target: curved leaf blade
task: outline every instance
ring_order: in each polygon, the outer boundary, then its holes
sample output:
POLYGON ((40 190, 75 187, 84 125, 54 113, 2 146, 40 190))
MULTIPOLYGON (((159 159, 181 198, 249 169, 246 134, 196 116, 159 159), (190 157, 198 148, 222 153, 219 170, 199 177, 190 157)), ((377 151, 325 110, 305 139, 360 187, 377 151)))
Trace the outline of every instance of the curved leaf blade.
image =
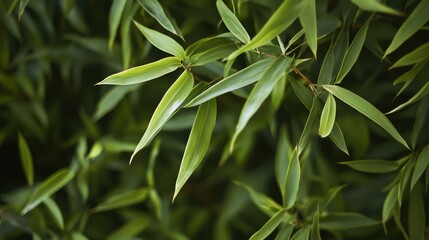
POLYGON ((63 216, 60 209, 56 203, 55 201, 50 198, 47 198, 43 203, 47 208, 49 212, 52 217, 53 221, 60 229, 64 229, 64 223, 63 216))
POLYGON ((178 36, 182 38, 182 36, 179 30, 175 28, 173 22, 169 19, 161 5, 158 0, 138 0, 138 2, 159 24, 165 29, 178 36))
POLYGON ((71 169, 65 168, 57 171, 42 182, 36 189, 30 197, 28 202, 22 211, 22 214, 25 214, 33 209, 52 195, 64 186, 69 182, 70 182, 75 175, 75 172, 71 169))
POLYGON ((409 149, 408 145, 387 117, 371 104, 361 97, 354 93, 348 90, 338 86, 332 85, 323 85, 324 90, 325 89, 339 99, 359 112, 364 115, 387 131, 391 136, 404 146, 409 149))
POLYGON ((305 34, 308 45, 313 53, 313 54, 317 59, 317 26, 316 5, 316 0, 307 0, 307 4, 306 5, 299 16, 299 20, 305 32, 305 34))
POLYGON ((329 137, 334 143, 338 148, 346 154, 349 155, 349 154, 346 143, 345 142, 344 136, 339 125, 335 122, 331 132, 329 135, 329 137))
POLYGON ((419 100, 428 94, 429 94, 429 82, 427 82, 415 95, 406 102, 400 105, 394 109, 387 113, 388 114, 390 114, 398 111, 406 107, 419 100))
POLYGON ((251 240, 262 240, 269 236, 278 226, 278 225, 282 222, 288 217, 289 217, 288 213, 284 210, 280 210, 274 215, 255 233, 248 239, 251 240))
POLYGON ((140 31, 147 39, 150 43, 160 50, 170 54, 180 59, 180 60, 184 60, 185 58, 185 51, 180 44, 170 37, 159 32, 148 28, 142 25, 135 21, 134 22, 135 24, 140 31))
POLYGON ((301 176, 300 161, 299 163, 297 148, 295 148, 289 160, 287 170, 285 176, 285 182, 283 182, 284 186, 283 203, 284 208, 287 209, 293 207, 297 197, 299 188, 299 184, 301 176))
POLYGON ((290 239, 293 240, 308 240, 310 237, 310 232, 311 228, 309 227, 304 227, 300 229, 293 235, 294 236, 290 239))
POLYGON ((19 151, 21 159, 21 161, 25 176, 26 176, 27 182, 30 185, 32 185, 34 181, 34 176, 33 161, 31 152, 29 147, 24 137, 19 132, 18 137, 18 141, 19 151))
POLYGON ((124 207, 133 205, 143 201, 147 198, 149 191, 147 188, 139 188, 141 189, 136 189, 126 192, 117 194, 109 197, 104 200, 96 206, 93 210, 95 212, 107 211, 110 210, 124 207))
POLYGON ((109 76, 102 81, 96 84, 101 85, 107 84, 112 85, 127 85, 141 83, 152 80, 172 72, 178 68, 181 64, 180 60, 175 57, 167 57, 158 61, 125 70, 123 71, 109 76))
POLYGON ((239 182, 235 181, 234 183, 246 189, 250 196, 254 204, 262 211, 266 214, 270 216, 272 216, 277 212, 281 210, 282 208, 279 204, 272 199, 265 195, 256 191, 252 188, 249 186, 239 182))
POLYGON ((423 62, 429 58, 429 42, 420 46, 414 50, 408 53, 402 57, 396 62, 394 64, 391 68, 401 67, 415 64, 421 62, 423 62))
POLYGON ((307 145, 314 128, 316 124, 316 120, 319 115, 321 110, 320 101, 316 95, 313 99, 312 107, 311 107, 309 115, 307 119, 302 133, 299 140, 297 148, 298 156, 300 155, 307 145))
POLYGON ((379 222, 365 216, 357 213, 347 212, 339 212, 335 213, 331 213, 325 216, 320 217, 320 228, 330 230, 344 230, 358 228, 373 226, 379 224, 379 222))
POLYGON ((382 215, 382 220, 383 224, 385 224, 392 214, 392 210, 393 210, 398 201, 398 185, 395 185, 388 193, 385 199, 383 204, 382 215))
POLYGON ((235 15, 229 9, 222 0, 216 0, 216 4, 218 11, 221 16, 222 20, 230 32, 242 42, 247 44, 250 40, 250 36, 248 34, 246 30, 235 15))
POLYGON ((429 145, 426 145, 419 154, 419 155, 417 158, 415 167, 412 175, 411 182, 411 187, 409 188, 413 189, 417 182, 425 171, 429 165, 429 145))
POLYGON ((193 86, 193 76, 189 71, 185 70, 167 91, 161 100, 156 109, 143 136, 138 144, 135 149, 131 157, 130 162, 131 163, 135 155, 143 148, 148 145, 153 138, 161 129, 164 125, 172 116, 175 112, 182 104, 185 100, 191 91, 193 86))
POLYGON ((372 160, 356 160, 352 161, 340 162, 338 163, 341 164, 346 165, 356 170, 364 172, 373 173, 385 173, 395 171, 400 167, 398 163, 397 162, 384 160, 370 159, 372 160))
POLYGON ((112 88, 104 95, 101 98, 97 104, 96 110, 94 115, 94 119, 98 120, 99 119, 112 110, 114 109, 125 96, 127 94, 135 90, 140 86, 138 85, 132 85, 128 86, 116 86, 112 88))
POLYGON ((112 7, 111 5, 109 16, 109 40, 108 44, 110 49, 112 48, 117 32, 121 18, 123 12, 127 1, 121 0, 113 0, 112 7))
POLYGON ((424 240, 425 238, 426 219, 425 218, 425 203, 424 198, 422 194, 422 188, 418 186, 411 192, 409 203, 408 214, 408 225, 409 235, 410 239, 415 240, 424 240))
POLYGON ((270 66, 274 59, 265 59, 255 63, 236 73, 231 75, 207 89, 207 90, 200 94, 192 100, 190 102, 186 107, 190 107, 198 105, 211 99, 228 92, 233 91, 253 83, 257 81, 263 74, 266 69, 270 66))
POLYGON ((329 94, 326 102, 324 107, 322 111, 318 134, 323 138, 328 136, 331 132, 333 128, 335 122, 336 114, 336 103, 334 97, 330 94, 329 94))
POLYGON ((367 11, 377 12, 395 15, 402 16, 403 14, 399 11, 388 6, 387 6, 380 2, 376 0, 350 0, 361 9, 367 11))
POLYGON ((173 201, 183 186, 202 161, 209 147, 210 142, 212 133, 214 129, 216 121, 216 101, 217 100, 213 99, 200 105, 193 125, 190 134, 185 150, 180 167, 178 175, 175 186, 175 191, 173 197, 173 201))

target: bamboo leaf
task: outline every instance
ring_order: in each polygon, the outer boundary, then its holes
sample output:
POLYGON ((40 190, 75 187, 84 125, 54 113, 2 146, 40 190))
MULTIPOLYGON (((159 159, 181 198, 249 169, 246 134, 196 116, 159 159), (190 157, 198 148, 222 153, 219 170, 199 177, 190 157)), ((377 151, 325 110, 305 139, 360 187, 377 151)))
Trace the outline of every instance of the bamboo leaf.
POLYGON ((310 237, 310 232, 311 228, 309 227, 304 227, 300 229, 294 234, 294 236, 290 239, 293 240, 308 240, 310 237))
POLYGON ((307 4, 306 5, 303 9, 299 16, 299 20, 304 30, 308 45, 316 58, 317 58, 317 26, 316 5, 316 0, 306 0, 307 4))
POLYGON ((363 26, 356 35, 351 44, 347 50, 342 62, 339 73, 338 74, 335 82, 337 83, 341 83, 344 78, 352 68, 359 56, 365 41, 369 24, 372 18, 372 16, 368 18, 368 19, 363 26))
POLYGON ((267 196, 254 190, 249 186, 239 182, 235 181, 234 183, 246 189, 250 196, 254 204, 262 211, 266 214, 270 216, 274 215, 274 214, 282 209, 282 207, 276 202, 267 196))
POLYGON ((175 112, 182 104, 190 93, 192 89, 193 85, 193 77, 191 73, 185 70, 174 83, 167 91, 156 108, 154 113, 151 118, 147 128, 144 134, 133 153, 131 157, 130 162, 131 163, 135 155, 143 148, 148 145, 153 138, 161 129, 164 125, 172 116, 175 112))
POLYGON ((75 173, 72 169, 64 168, 57 171, 42 182, 31 195, 29 200, 22 211, 22 214, 25 214, 33 209, 52 195, 68 183, 74 177, 75 173))
POLYGON ((291 235, 293 231, 293 225, 289 224, 285 224, 281 229, 277 235, 275 239, 276 240, 289 240, 291 235))
POLYGON ((311 233, 311 240, 321 240, 319 225, 319 211, 318 209, 314 215, 312 224, 311 233))
POLYGON ((135 90, 140 86, 138 85, 132 85, 128 86, 116 86, 110 89, 106 94, 102 96, 97 105, 96 111, 93 117, 97 120, 101 118, 106 114, 115 108, 119 103, 125 96, 127 94, 135 90))
POLYGON ((425 60, 429 59, 429 42, 420 46, 414 50, 408 53, 399 59, 391 68, 401 67, 415 64, 420 62, 424 62, 425 60))
POLYGON ((290 159, 288 159, 288 167, 287 167, 284 179, 285 181, 281 184, 284 184, 284 193, 282 197, 283 199, 283 205, 285 209, 289 209, 289 208, 293 207, 294 204, 296 200, 299 188, 299 184, 301 175, 300 163, 299 162, 297 148, 295 148, 291 155, 290 159))
POLYGON ((18 137, 18 143, 21 160, 21 162, 27 181, 28 185, 33 185, 34 177, 33 161, 31 152, 29 147, 24 137, 19 132, 18 137))
POLYGON ((64 222, 62 214, 60 209, 56 203, 55 201, 50 198, 47 198, 43 203, 47 208, 49 212, 52 217, 53 222, 61 229, 64 229, 64 222))
POLYGON ((367 11, 377 12, 389 14, 396 15, 400 16, 403 15, 401 12, 388 6, 387 6, 380 2, 376 0, 350 0, 361 9, 367 11))
POLYGON ((320 101, 316 95, 313 99, 313 101, 312 106, 308 117, 298 143, 298 156, 300 155, 307 145, 313 130, 316 124, 316 120, 319 115, 321 110, 320 101))
POLYGON ((389 54, 393 52, 398 48, 408 39, 413 35, 421 28, 423 27, 425 23, 429 20, 429 14, 427 14, 427 9, 429 9, 429 0, 422 0, 415 8, 413 12, 410 15, 403 23, 395 35, 391 43, 387 49, 385 53, 384 58, 389 54))
POLYGON ((334 231, 337 230, 344 230, 357 228, 368 227, 373 226, 379 224, 379 222, 365 216, 357 213, 347 212, 339 212, 335 213, 331 213, 327 215, 320 218, 320 228, 334 231))
POLYGON ((193 99, 186 107, 190 107, 198 105, 202 103, 225 93, 236 90, 243 87, 253 83, 260 79, 264 72, 272 63, 274 59, 266 59, 259 61, 238 72, 229 76, 221 81, 212 86, 208 89, 193 99))
POLYGON ((331 93, 329 94, 326 102, 322 111, 321 116, 318 134, 322 137, 327 137, 331 132, 333 128, 335 122, 336 112, 336 103, 334 98, 331 93))
POLYGON ((280 210, 274 215, 263 225, 261 229, 260 229, 249 238, 249 240, 262 240, 268 237, 277 227, 277 226, 289 216, 285 210, 280 210))
POLYGON ((429 82, 427 82, 414 96, 404 103, 400 105, 394 109, 387 113, 388 114, 390 114, 398 111, 410 105, 419 100, 425 96, 429 93, 429 82))
POLYGON ((421 151, 418 156, 417 158, 415 167, 412 175, 411 184, 410 188, 413 189, 417 182, 420 178, 427 168, 429 164, 429 145, 426 145, 421 151))
POLYGON ((349 154, 345 141, 343 134, 339 125, 335 122, 332 130, 330 134, 329 133, 329 137, 334 143, 338 148, 346 154, 349 155, 349 154))
POLYGON ((27 6, 30 1, 31 0, 20 0, 19 6, 19 10, 18 17, 20 20, 27 6))
POLYGON ((410 239, 415 240, 425 240, 425 230, 426 226, 425 219, 425 204, 424 199, 422 193, 422 189, 419 184, 412 190, 409 203, 408 214, 408 225, 409 235, 410 239))
POLYGON ((384 129, 395 139, 400 143, 406 147, 409 148, 405 141, 396 129, 388 119, 387 117, 371 104, 361 97, 350 91, 341 87, 333 85, 323 85, 323 88, 345 103, 353 108, 373 121, 384 129))
POLYGON ((358 160, 343 162, 339 162, 339 164, 347 165, 348 166, 356 170, 364 172, 373 173, 385 173, 395 171, 400 167, 398 163, 394 161, 380 160, 373 159, 369 160, 358 160))
POLYGON ((97 205, 93 210, 95 212, 107 211, 110 210, 129 206, 134 205, 145 200, 147 198, 149 189, 145 188, 138 188, 140 189, 136 189, 129 191, 110 196, 97 205))
POLYGON ((173 201, 183 186, 191 175, 201 163, 208 149, 210 142, 211 136, 215 126, 216 120, 216 103, 215 99, 213 99, 200 105, 187 143, 180 167, 175 187, 175 191, 173 197, 173 201))
POLYGON ((113 0, 112 7, 111 5, 109 16, 109 48, 111 49, 113 45, 117 32, 120 23, 121 17, 125 7, 127 1, 123 0, 113 0))
POLYGON ((251 41, 230 55, 227 59, 232 59, 243 53, 252 49, 257 48, 267 43, 285 30, 297 19, 305 5, 306 5, 306 1, 296 0, 285 0, 277 9, 270 18, 267 22, 251 41))
POLYGON ((167 57, 158 61, 125 70, 123 71, 109 76, 102 81, 96 84, 99 85, 109 84, 112 85, 127 85, 146 82, 147 81, 155 79, 171 72, 177 69, 181 64, 180 60, 175 57, 167 57))
POLYGON ((398 201, 398 185, 395 185, 388 193, 384 201, 382 212, 382 220, 383 224, 385 224, 392 214, 392 210, 393 210, 398 201))
POLYGON ((279 136, 278 139, 278 144, 276 149, 275 164, 275 169, 274 167, 276 179, 279 186, 280 190, 282 196, 285 196, 285 189, 286 185, 284 184, 286 181, 286 174, 289 166, 290 158, 291 160, 293 150, 290 142, 288 139, 286 129, 284 125, 283 125, 280 130, 279 136))
POLYGON ((181 45, 171 38, 170 37, 159 32, 148 28, 142 25, 135 21, 134 22, 135 24, 143 35, 146 37, 149 42, 157 48, 178 58, 181 60, 185 60, 185 52, 181 45))
POLYGON ((181 33, 180 33, 179 29, 176 29, 173 23, 172 19, 171 21, 164 11, 163 7, 161 5, 158 0, 138 0, 138 3, 164 28, 174 34, 182 38, 183 38, 181 33))
POLYGON ((216 3, 217 8, 219 13, 220 13, 222 20, 230 32, 242 42, 244 43, 248 43, 250 41, 250 37, 247 32, 238 19, 229 9, 222 0, 217 0, 216 3))
POLYGON ((336 45, 331 45, 328 50, 322 63, 320 71, 318 77, 318 82, 316 82, 320 85, 326 84, 330 84, 332 80, 334 67, 335 63, 334 53, 334 49, 336 45))
POLYGON ((132 220, 126 223, 111 233, 105 238, 108 240, 113 240, 132 239, 140 233, 144 231, 150 225, 152 221, 149 217, 145 216, 141 217, 139 217, 132 220))
POLYGON ((261 78, 256 84, 246 101, 242 109, 231 143, 231 153, 234 146, 234 144, 238 136, 245 127, 250 119, 256 112, 259 109, 263 102, 269 95, 273 90, 274 87, 279 80, 286 72, 289 68, 292 62, 292 58, 280 57, 274 61, 271 66, 266 69, 261 78))

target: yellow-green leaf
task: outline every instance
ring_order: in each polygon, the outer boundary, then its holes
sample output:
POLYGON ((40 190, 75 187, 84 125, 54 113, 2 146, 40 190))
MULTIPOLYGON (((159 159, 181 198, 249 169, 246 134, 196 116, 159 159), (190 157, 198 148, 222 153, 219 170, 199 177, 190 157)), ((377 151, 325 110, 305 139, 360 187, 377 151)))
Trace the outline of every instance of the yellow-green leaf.
POLYGON ((27 180, 27 184, 32 185, 34 180, 34 173, 32 155, 29 147, 24 137, 20 134, 18 134, 18 143, 21 160, 22 166, 27 180))
POLYGON ((414 50, 408 53, 399 59, 391 68, 401 67, 415 64, 421 62, 423 62, 429 58, 429 42, 420 46, 414 50))
POLYGON ((251 41, 230 55, 227 59, 232 59, 243 53, 252 49, 257 48, 267 43, 285 30, 297 19, 305 5, 306 5, 306 1, 298 0, 285 0, 277 9, 270 18, 267 22, 251 41))
POLYGON ((413 35, 421 28, 423 27, 425 23, 429 20, 429 15, 427 11, 429 8, 429 0, 422 0, 415 8, 413 12, 410 15, 403 23, 394 37, 391 43, 387 49, 385 53, 384 57, 393 52, 398 48, 408 39, 413 35))
POLYGON ((181 60, 185 60, 185 52, 181 45, 171 38, 170 37, 159 32, 148 28, 142 25, 135 21, 134 22, 135 24, 143 35, 145 36, 150 43, 162 51, 163 51, 172 55, 175 56, 181 60))
POLYGON ((400 15, 398 16, 404 15, 399 11, 397 10, 385 5, 377 0, 350 0, 361 9, 367 11, 377 12, 395 15, 400 15))
POLYGON ((134 205, 145 200, 147 198, 148 194, 148 189, 146 188, 138 188, 140 189, 136 189, 129 191, 117 194, 110 196, 97 205, 93 210, 95 212, 107 211, 110 210, 124 207, 134 205))
POLYGON ((344 162, 340 162, 338 163, 346 165, 356 170, 364 172, 373 173, 384 173, 391 172, 396 170, 400 167, 398 163, 394 161, 380 160, 375 159, 372 159, 368 160, 357 160, 344 162))
POLYGON ((316 58, 317 58, 317 26, 316 5, 316 0, 306 0, 307 4, 306 5, 303 9, 299 17, 300 22, 305 32, 305 34, 308 45, 316 58))
POLYGON ((177 69, 181 64, 180 60, 175 57, 168 57, 157 61, 147 64, 129 69, 123 71, 109 76, 102 81, 96 84, 99 85, 107 84, 114 85, 127 85, 131 84, 142 83, 160 77, 173 71, 177 69))
POLYGON ((65 168, 59 170, 50 176, 41 183, 32 194, 29 200, 22 211, 22 214, 25 214, 33 209, 52 195, 68 183, 74 177, 75 173, 72 169, 65 168))
POLYGON ((309 227, 304 227, 300 229, 293 235, 294 236, 290 239, 293 240, 308 240, 310 236, 310 232, 311 228, 309 227))
POLYGON ((103 95, 97 104, 96 112, 95 113, 93 118, 97 120, 101 118, 106 114, 111 111, 114 107, 118 105, 121 100, 125 97, 125 95, 137 89, 140 85, 132 85, 128 86, 116 86, 110 89, 107 93, 103 95))
POLYGON ((329 94, 326 102, 322 111, 321 116, 318 134, 324 138, 330 134, 333 128, 335 122, 336 112, 336 103, 334 97, 330 94, 329 94))
POLYGON ((400 105, 394 109, 387 113, 388 114, 390 114, 398 111, 406 107, 419 100, 425 96, 429 93, 429 82, 427 82, 415 95, 406 102, 400 105))
POLYGON ((251 198, 254 204, 262 211, 269 216, 273 215, 277 212, 283 208, 276 202, 272 199, 265 195, 254 190, 249 186, 239 182, 235 181, 234 183, 246 189, 250 195, 251 198))
POLYGON ((248 43, 250 41, 250 37, 247 32, 238 19, 229 9, 222 0, 217 0, 216 3, 217 8, 219 13, 220 13, 222 20, 230 32, 242 42, 244 43, 248 43))
POLYGON ((56 203, 55 201, 50 198, 47 198, 43 203, 47 208, 49 212, 52 217, 53 222, 61 229, 64 229, 64 222, 62 214, 60 209, 56 203))
POLYGON ((109 16, 109 48, 111 49, 113 45, 118 28, 121 18, 124 9, 126 4, 126 0, 113 0, 112 7, 111 5, 109 16))
POLYGON ((288 166, 285 175, 284 179, 285 181, 281 184, 284 184, 284 193, 282 197, 283 199, 283 205, 285 209, 289 209, 289 208, 293 207, 297 197, 299 188, 299 184, 301 175, 300 162, 299 163, 297 148, 295 148, 291 155, 290 159, 288 159, 288 166))
POLYGON ((274 215, 263 225, 261 229, 260 229, 249 238, 249 240, 262 240, 269 236, 277 227, 278 225, 286 219, 290 217, 290 215, 284 210, 280 210, 274 215))
POLYGON ((313 219, 311 231, 311 240, 321 240, 319 225, 319 210, 317 210, 313 217, 313 219))
POLYGON ((406 142, 386 116, 371 104, 367 101, 361 97, 350 91, 341 87, 333 85, 323 85, 324 90, 325 89, 339 99, 359 112, 364 115, 387 131, 392 137, 407 148, 409 148, 406 142))
POLYGON ((173 197, 173 201, 183 186, 191 175, 201 163, 208 149, 210 143, 211 137, 216 121, 216 101, 217 100, 213 99, 200 105, 193 125, 191 131, 185 150, 180 167, 178 175, 176 182, 174 195, 173 197))
POLYGON ((149 144, 155 135, 160 131, 163 126, 172 116, 175 112, 182 104, 185 100, 191 91, 193 86, 193 76, 189 71, 185 70, 174 83, 167 91, 156 108, 154 113, 151 118, 147 128, 143 136, 138 144, 131 157, 130 162, 131 163, 136 153, 149 144))

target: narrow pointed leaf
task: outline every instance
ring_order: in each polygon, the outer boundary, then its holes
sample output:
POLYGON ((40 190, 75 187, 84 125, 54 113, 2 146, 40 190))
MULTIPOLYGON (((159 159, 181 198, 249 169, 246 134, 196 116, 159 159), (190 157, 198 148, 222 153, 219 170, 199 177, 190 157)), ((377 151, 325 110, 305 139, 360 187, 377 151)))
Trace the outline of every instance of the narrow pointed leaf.
POLYGON ((275 173, 276 179, 280 189, 282 196, 285 196, 285 189, 286 185, 284 184, 286 181, 286 175, 293 150, 292 151, 292 146, 289 140, 288 139, 286 130, 285 126, 281 126, 280 133, 278 139, 278 144, 276 149, 275 164, 275 173))
POLYGON ((394 161, 380 160, 372 159, 370 160, 357 160, 344 162, 340 162, 340 164, 346 165, 356 170, 364 172, 373 173, 385 173, 394 171, 399 169, 399 167, 400 167, 398 163, 394 161))
POLYGON ((314 215, 312 224, 311 233, 311 240, 321 240, 319 225, 319 212, 318 209, 314 215))
POLYGON ((297 148, 295 148, 288 162, 288 166, 285 175, 285 182, 283 182, 284 186, 284 187, 283 204, 284 208, 287 209, 292 208, 296 200, 299 188, 299 184, 301 175, 300 162, 299 163, 297 148))
POLYGON ((307 4, 306 5, 303 9, 299 17, 300 22, 304 30, 308 45, 316 58, 317 58, 317 26, 316 5, 316 0, 306 0, 307 4))
POLYGON ((417 182, 423 174, 427 168, 429 164, 429 145, 426 145, 421 151, 418 156, 417 158, 415 167, 412 175, 411 184, 411 190, 415 186, 417 182))
POLYGON ((281 222, 285 220, 289 216, 286 211, 282 210, 280 210, 274 215, 263 225, 261 229, 260 229, 249 238, 249 240, 262 240, 267 238, 278 226, 281 222))
POLYGON ((331 203, 342 189, 345 188, 345 185, 341 185, 343 186, 339 186, 331 188, 323 197, 320 201, 319 204, 319 211, 321 211, 323 212, 331 203))
POLYGON ((260 79, 266 69, 270 66, 274 59, 265 59, 260 61, 259 61, 238 72, 229 76, 221 81, 212 86, 208 89, 193 99, 186 107, 190 107, 198 105, 211 99, 228 92, 233 91, 253 83, 260 79))
POLYGON ((113 0, 112 7, 111 5, 109 16, 109 48, 111 49, 113 45, 117 32, 120 22, 122 14, 126 4, 126 0, 113 0))
POLYGON ((122 226, 115 230, 106 237, 106 240, 113 240, 132 239, 140 233, 144 231, 150 225, 152 221, 148 216, 143 216, 134 219, 126 223, 122 226))
POLYGON ((239 182, 233 182, 236 184, 246 189, 248 192, 254 204, 262 211, 266 214, 270 216, 274 215, 277 212, 283 208, 276 202, 272 199, 265 195, 254 190, 249 186, 239 182))
POLYGON ((308 117, 298 143, 298 156, 300 155, 307 145, 313 131, 313 129, 316 125, 317 119, 320 114, 321 110, 321 106, 320 101, 316 95, 313 99, 313 101, 312 106, 308 117))
POLYGON ((344 230, 358 228, 374 226, 380 223, 379 222, 365 216, 357 213, 348 212, 331 213, 327 215, 320 218, 320 228, 330 230, 344 230))
POLYGON ((20 0, 19 9, 18 17, 20 20, 27 6, 30 1, 31 0, 20 0))
POLYGON ((32 194, 28 202, 22 211, 22 214, 25 214, 33 209, 48 198, 68 183, 74 177, 75 173, 73 170, 66 168, 59 170, 50 176, 41 183, 32 194))
POLYGON ((333 83, 332 82, 332 81, 334 66, 335 61, 334 54, 334 49, 335 45, 331 45, 328 50, 322 63, 320 71, 318 77, 318 82, 316 82, 320 85, 333 83))
POLYGON ((232 140, 231 145, 231 149, 233 148, 235 140, 240 133, 246 126, 251 117, 255 114, 265 100, 273 90, 274 87, 281 77, 285 74, 293 60, 292 58, 279 57, 278 59, 274 61, 270 67, 266 69, 266 70, 251 92, 244 105, 241 112, 232 140))
POLYGON ((131 163, 134 156, 139 151, 147 145, 148 145, 153 138, 161 129, 164 125, 172 116, 176 110, 180 107, 187 97, 191 91, 193 86, 193 77, 191 73, 186 70, 179 77, 174 83, 167 91, 156 108, 154 113, 151 118, 147 128, 144 134, 133 153, 129 163, 131 163))
POLYGON ((331 132, 333 128, 335 122, 336 112, 336 103, 334 98, 331 93, 329 94, 326 102, 322 111, 321 116, 318 134, 322 137, 327 137, 331 132))
POLYGON ((20 134, 18 134, 18 143, 21 160, 21 162, 27 182, 30 185, 32 185, 34 180, 34 173, 32 155, 29 147, 24 137, 20 134))
POLYGON ((102 81, 97 84, 98 85, 108 84, 111 85, 128 85, 132 84, 141 83, 158 78, 175 70, 181 65, 180 60, 175 57, 169 57, 147 64, 129 69, 123 71, 109 76, 102 81))
POLYGON ((63 216, 60 209, 56 203, 55 201, 50 198, 47 198, 43 203, 47 208, 49 212, 52 217, 53 222, 61 229, 64 229, 64 223, 63 216))
POLYGON ((415 8, 413 12, 409 16, 403 23, 395 35, 391 43, 387 49, 384 57, 393 52, 397 49, 408 39, 413 35, 421 28, 423 27, 425 23, 429 20, 429 14, 427 14, 427 9, 429 9, 429 0, 422 0, 415 8))
POLYGON ((279 107, 280 107, 283 100, 284 99, 286 82, 286 75, 283 75, 278 81, 274 87, 272 91, 270 100, 271 104, 272 108, 273 106, 274 111, 277 111, 279 107))
POLYGON ((138 85, 132 85, 128 86, 116 86, 112 88, 104 95, 101 98, 97 104, 96 113, 95 111, 94 117, 97 121, 99 119, 116 107, 119 103, 125 96, 127 94, 135 90, 140 86, 138 85))
POLYGON ((304 227, 300 229, 293 235, 294 236, 290 239, 293 240, 308 240, 310 238, 310 234, 311 228, 309 227, 304 227))
POLYGON ((393 210, 398 201, 398 196, 397 198, 398 190, 398 185, 395 185, 388 193, 385 199, 383 204, 382 215, 382 220, 383 224, 385 224, 392 214, 392 210, 393 210))
POLYGON ((245 45, 229 56, 229 60, 235 58, 242 53, 261 46, 267 43, 285 30, 297 19, 305 5, 306 5, 306 1, 296 0, 285 0, 277 9, 270 18, 267 22, 257 34, 249 43, 245 45))
POLYGON ((390 114, 398 111, 406 107, 419 100, 428 94, 429 94, 429 82, 427 82, 415 95, 406 102, 400 105, 394 109, 387 113, 388 114, 390 114))
POLYGON ((397 10, 387 6, 380 2, 376 0, 350 0, 361 9, 367 11, 377 12, 395 15, 399 15, 399 16, 403 15, 402 13, 397 10))
POLYGON ((174 26, 173 22, 168 17, 164 11, 163 7, 161 5, 158 0, 138 0, 138 2, 151 16, 155 18, 158 23, 167 30, 176 35, 180 37, 182 37, 181 33, 174 26))
POLYGON ((173 198, 173 202, 182 187, 186 182, 191 175, 201 163, 208 149, 210 142, 211 136, 215 126, 216 120, 216 103, 215 99, 213 99, 200 105, 187 143, 180 167, 178 175, 176 182, 174 195, 173 198))
POLYGON ((429 42, 420 46, 416 49, 408 53, 399 59, 391 68, 401 67, 415 64, 421 62, 423 62, 429 58, 429 42))
POLYGON ((219 13, 220 13, 222 20, 230 32, 242 42, 244 43, 248 43, 250 41, 250 37, 247 32, 238 19, 229 9, 222 0, 217 0, 216 3, 217 8, 219 13))
POLYGON ((387 131, 392 137, 407 148, 409 148, 406 142, 386 116, 371 104, 361 97, 350 91, 341 87, 333 85, 323 85, 324 90, 325 89, 339 99, 359 112, 364 115, 387 131))
POLYGON ((277 235, 275 239, 276 240, 289 240, 291 235, 293 231, 293 225, 289 224, 285 224, 281 229, 277 235))
POLYGON ((293 90, 295 94, 304 106, 309 110, 311 109, 314 96, 313 95, 311 91, 298 81, 294 79, 292 79, 288 82, 290 82, 293 90))
POLYGON ((420 186, 416 186, 411 193, 409 204, 408 213, 408 225, 409 235, 410 239, 415 240, 424 240, 425 238, 426 219, 425 218, 425 202, 422 194, 422 190, 420 186))
POLYGON ((335 122, 332 130, 330 134, 329 133, 329 137, 339 149, 348 155, 350 155, 349 154, 345 141, 343 134, 339 125, 335 122))
POLYGON ((134 22, 135 24, 143 35, 145 36, 150 43, 160 50, 175 56, 181 60, 185 60, 185 52, 181 45, 179 44, 173 39, 168 36, 163 34, 159 32, 148 28, 142 25, 135 21, 134 22))
POLYGON ((415 119, 412 131, 411 136, 410 135, 412 149, 414 149, 417 144, 419 137, 420 137, 425 134, 425 133, 421 131, 424 126, 426 125, 429 108, 429 96, 426 96, 419 104, 419 106, 416 112, 415 119))
POLYGON ((96 212, 106 211, 119 208, 133 205, 143 201, 147 198, 149 189, 145 188, 139 188, 141 189, 136 189, 126 192, 113 195, 107 198, 96 206, 92 211, 96 212))
POLYGON ((359 56, 365 41, 368 28, 370 22, 372 18, 372 15, 366 22, 356 35, 348 49, 344 57, 338 74, 335 82, 340 83, 352 68, 359 56))

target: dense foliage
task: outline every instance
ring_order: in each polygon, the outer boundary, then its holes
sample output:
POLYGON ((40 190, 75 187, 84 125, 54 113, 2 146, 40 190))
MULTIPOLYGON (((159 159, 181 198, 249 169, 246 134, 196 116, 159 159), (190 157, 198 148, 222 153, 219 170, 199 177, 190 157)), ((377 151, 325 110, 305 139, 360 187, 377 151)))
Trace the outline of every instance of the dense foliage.
POLYGON ((429 0, 316 0, 187 0, 112 0, 2 0, 0 8, 0 239, 284 239, 427 239, 429 235, 425 219, 428 214, 429 140, 427 118, 429 106, 429 25, 429 0))

